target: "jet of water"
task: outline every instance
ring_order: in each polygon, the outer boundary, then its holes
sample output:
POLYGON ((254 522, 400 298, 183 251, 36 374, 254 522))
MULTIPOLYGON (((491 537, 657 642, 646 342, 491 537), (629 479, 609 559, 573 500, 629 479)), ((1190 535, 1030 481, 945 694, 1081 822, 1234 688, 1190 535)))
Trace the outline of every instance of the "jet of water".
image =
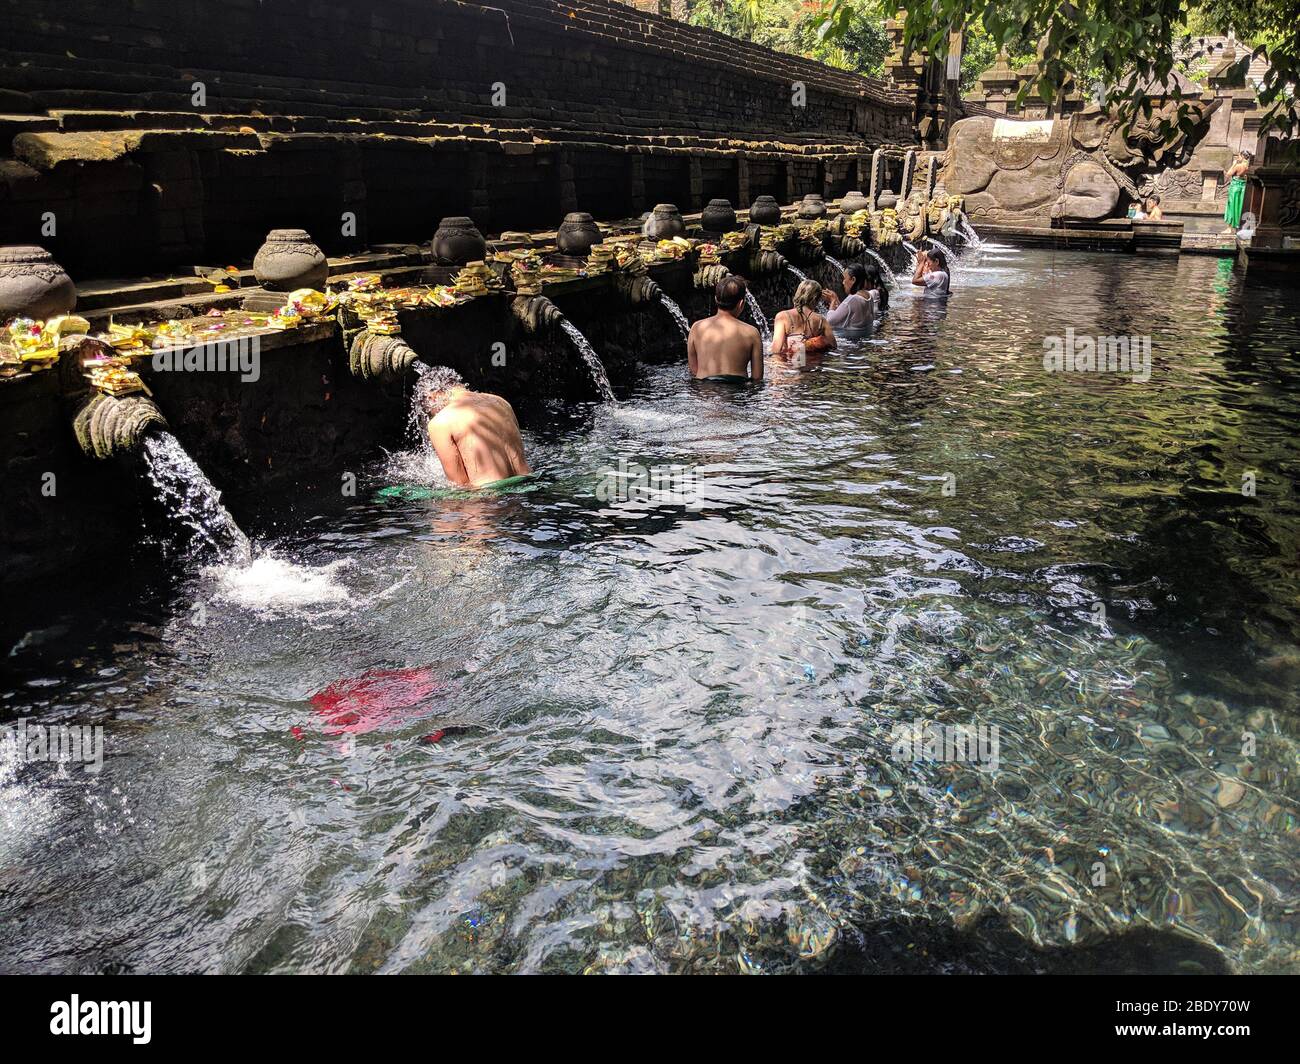
POLYGON ((982 242, 973 227, 964 216, 959 220, 960 232, 970 246, 975 247, 981 246, 982 242))
POLYGON ((810 279, 804 273, 792 264, 787 262, 785 265, 796 277, 801 283, 810 279))
POLYGON ((163 431, 146 436, 142 449, 147 471, 157 496, 171 517, 189 529, 200 548, 211 550, 221 559, 246 564, 251 560, 251 543, 221 502, 221 496, 194 460, 170 432, 163 431))
POLYGON ((603 402, 616 403, 616 398, 607 374, 596 353, 583 333, 567 318, 560 318, 560 326, 586 365, 603 402))
POLYGON ((755 323, 765 343, 771 339, 772 333, 770 325, 757 299, 752 292, 746 289, 745 296, 746 304, 755 323))
POLYGON ((915 272, 919 253, 917 247, 908 241, 903 241, 903 247, 910 253, 910 260, 906 270, 906 275, 913 275, 915 272))
POLYGON ((956 255, 951 249, 940 241, 932 237, 929 237, 929 242, 943 252, 944 256, 947 261, 948 268, 951 274, 956 272, 956 255))
POLYGON ((680 329, 684 339, 688 337, 690 328, 690 322, 678 304, 669 296, 661 290, 659 294, 660 302, 669 312, 680 329))
POLYGON ((876 262, 880 269, 882 282, 886 287, 893 288, 895 284, 894 274, 892 269, 886 261, 873 249, 867 248, 864 252, 876 262))

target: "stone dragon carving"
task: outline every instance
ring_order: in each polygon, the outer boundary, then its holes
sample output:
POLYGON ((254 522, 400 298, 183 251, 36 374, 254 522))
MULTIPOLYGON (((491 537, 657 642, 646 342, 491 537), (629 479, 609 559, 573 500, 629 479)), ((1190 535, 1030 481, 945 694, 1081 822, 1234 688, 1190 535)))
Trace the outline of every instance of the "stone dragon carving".
POLYGON ((1203 99, 1190 104, 1191 129, 1177 127, 1177 104, 1172 101, 1128 121, 1094 106, 1067 117, 1036 123, 1010 121, 1004 125, 992 117, 978 116, 959 120, 952 128, 940 182, 951 192, 963 197, 971 220, 1012 225, 1048 226, 1055 219, 1084 222, 1119 216, 1128 202, 1159 173, 1170 175, 1186 163, 1204 131, 1217 102, 1203 99), (1166 138, 1164 124, 1172 125, 1174 132, 1166 138))

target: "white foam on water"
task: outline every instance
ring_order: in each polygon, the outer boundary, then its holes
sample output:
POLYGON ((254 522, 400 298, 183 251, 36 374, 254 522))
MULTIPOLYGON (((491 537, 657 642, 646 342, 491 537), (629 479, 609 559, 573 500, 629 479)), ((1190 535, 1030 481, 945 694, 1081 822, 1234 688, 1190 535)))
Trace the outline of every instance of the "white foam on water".
POLYGON ((314 568, 279 556, 267 550, 246 564, 208 568, 203 574, 214 581, 213 601, 237 606, 264 617, 288 614, 318 616, 359 605, 352 593, 339 579, 339 572, 351 565, 350 559, 340 559, 314 568))

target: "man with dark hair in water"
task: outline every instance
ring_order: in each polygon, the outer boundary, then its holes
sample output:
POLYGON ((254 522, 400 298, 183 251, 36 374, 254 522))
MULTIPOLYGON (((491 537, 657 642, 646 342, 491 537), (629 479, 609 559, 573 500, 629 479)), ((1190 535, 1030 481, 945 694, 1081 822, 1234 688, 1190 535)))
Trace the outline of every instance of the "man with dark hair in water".
POLYGON ((758 381, 763 379, 763 353, 761 336, 756 328, 740 320, 739 315, 745 303, 746 285, 744 278, 729 274, 719 282, 715 289, 717 312, 711 317, 698 321, 691 327, 688 338, 688 363, 691 376, 700 379, 739 383, 748 380, 758 381))
POLYGON ((459 486, 477 488, 499 488, 530 477, 532 472, 524 455, 522 439, 513 409, 507 401, 495 394, 472 391, 463 386, 458 385, 430 391, 422 397, 423 407, 430 419, 427 430, 430 440, 449 479, 459 486))

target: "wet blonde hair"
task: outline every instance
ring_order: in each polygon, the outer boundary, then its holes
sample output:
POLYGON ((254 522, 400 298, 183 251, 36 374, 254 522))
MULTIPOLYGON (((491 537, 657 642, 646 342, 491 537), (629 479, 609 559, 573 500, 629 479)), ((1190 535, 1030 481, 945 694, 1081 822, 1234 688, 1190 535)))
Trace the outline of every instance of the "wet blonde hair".
POLYGON ((822 296, 822 288, 812 279, 801 282, 798 286, 793 297, 792 304, 795 309, 802 308, 817 312, 822 296))

